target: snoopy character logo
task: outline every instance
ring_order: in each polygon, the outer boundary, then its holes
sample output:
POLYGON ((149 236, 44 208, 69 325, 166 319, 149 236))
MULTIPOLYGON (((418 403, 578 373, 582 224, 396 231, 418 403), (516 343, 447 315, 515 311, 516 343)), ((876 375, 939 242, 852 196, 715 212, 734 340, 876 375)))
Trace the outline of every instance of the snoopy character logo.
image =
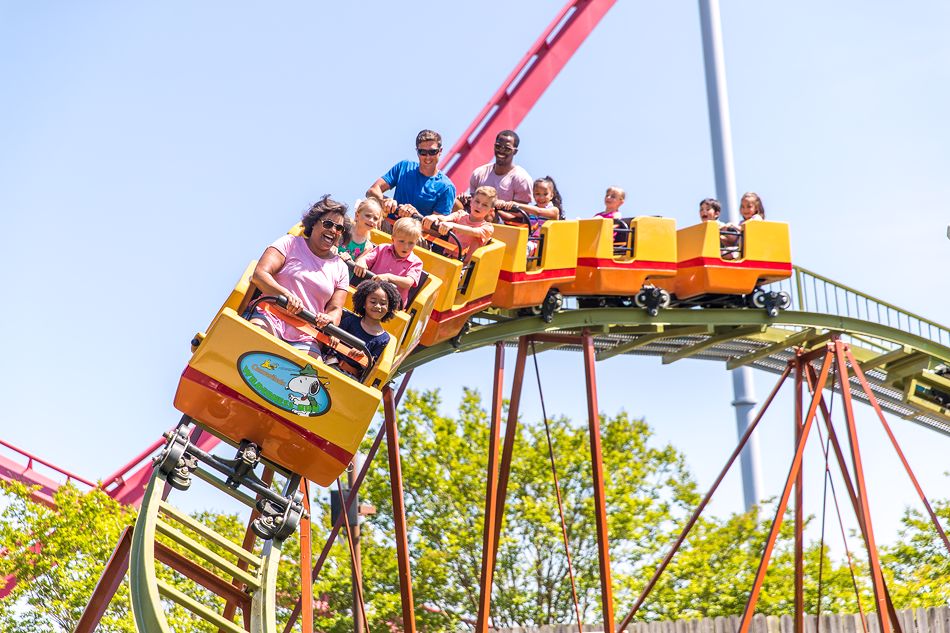
POLYGON ((288 391, 291 392, 290 399, 293 403, 301 407, 314 406, 318 406, 318 401, 317 397, 321 392, 325 390, 315 369, 308 363, 297 375, 288 382, 287 387, 288 391))
POLYGON ((290 360, 277 355, 261 352, 251 352, 242 355, 238 363, 238 369, 244 382, 258 395, 272 405, 299 416, 314 417, 322 415, 330 409, 331 401, 328 389, 329 382, 325 377, 321 378, 314 366, 310 363, 302 367, 290 360))

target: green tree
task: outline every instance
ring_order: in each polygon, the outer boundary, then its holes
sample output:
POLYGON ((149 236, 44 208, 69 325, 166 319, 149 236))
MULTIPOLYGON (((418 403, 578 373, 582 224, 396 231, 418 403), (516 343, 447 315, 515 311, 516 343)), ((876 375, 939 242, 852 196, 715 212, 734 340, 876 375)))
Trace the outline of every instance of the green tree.
MULTIPOLYGON (((896 608, 944 606, 950 603, 950 553, 929 517, 916 510, 906 509, 902 517, 902 525, 897 543, 883 547, 882 564, 885 569, 886 580, 896 608)), ((950 500, 938 500, 933 503, 933 509, 945 531, 950 525, 950 500)))
MULTIPOLYGON (((646 620, 712 617, 743 614, 774 515, 774 508, 767 505, 759 516, 754 512, 732 515, 724 519, 700 518, 638 615, 646 620)), ((832 561, 826 548, 815 542, 807 543, 804 549, 804 604, 807 612, 814 613, 818 611, 819 567, 821 572, 821 612, 857 613, 857 600, 848 564, 832 561)), ((793 516, 789 511, 783 521, 755 612, 770 615, 792 614, 794 607, 794 567, 793 516)), ((871 604, 867 585, 859 579, 859 591, 864 605, 871 604)), ((859 560, 856 573, 864 570, 859 560)))
MULTIPOLYGON (((0 516, 0 549, 6 553, 0 557, 0 577, 15 576, 18 581, 11 594, 0 603, 0 630, 12 633, 36 633, 72 631, 82 613, 123 530, 134 523, 137 512, 120 504, 98 489, 83 494, 71 485, 62 486, 54 495, 56 510, 35 501, 24 484, 12 483, 0 487, 7 504, 0 516), (32 547, 41 541, 41 548, 32 547)), ((133 633, 135 628, 130 608, 128 583, 121 583, 97 630, 106 633, 133 633)), ((193 517, 235 543, 242 542, 247 522, 232 513, 196 512, 193 517)), ((201 603, 220 612, 224 609, 224 600, 200 588, 179 574, 162 565, 157 565, 158 576, 201 603)), ((299 592, 299 565, 281 564, 278 584, 281 588, 278 614, 286 617, 299 592)), ((217 627, 199 622, 182 607, 165 602, 166 617, 174 630, 216 632, 217 627)), ((286 540, 282 556, 287 562, 300 560, 298 539, 286 540)), ((205 564, 197 556, 176 546, 162 536, 162 541, 200 564, 205 564)), ((210 548, 227 559, 232 557, 216 544, 210 548)), ((336 559, 336 568, 344 566, 336 559)))
MULTIPOLYGON (((53 496, 59 512, 31 499, 27 486, 16 483, 2 485, 7 504, 0 516, 0 547, 7 552, 0 560, 0 579, 12 574, 18 581, 11 594, 0 603, 0 629, 11 633, 71 631, 80 616, 123 529, 132 523, 135 515, 99 490, 83 494, 71 485, 62 486, 53 496), (42 540, 42 547, 38 552, 31 546, 42 540)), ((123 583, 102 623, 101 631, 133 632, 127 584, 123 583)))

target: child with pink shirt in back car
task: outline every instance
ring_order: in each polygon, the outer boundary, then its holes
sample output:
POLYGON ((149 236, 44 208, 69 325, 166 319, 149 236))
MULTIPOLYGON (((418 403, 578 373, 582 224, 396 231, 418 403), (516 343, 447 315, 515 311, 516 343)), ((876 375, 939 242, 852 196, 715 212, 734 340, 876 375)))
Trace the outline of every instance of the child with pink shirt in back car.
POLYGON ((446 235, 450 229, 458 236, 465 262, 470 261, 473 253, 478 248, 488 243, 493 235, 494 227, 488 220, 492 213, 497 194, 495 188, 490 186, 479 186, 475 191, 470 203, 470 212, 461 209, 443 217, 427 216, 423 221, 423 228, 436 230, 442 235, 446 235))
POLYGON ((604 202, 605 210, 596 214, 595 217, 610 219, 620 219, 620 208, 623 204, 625 200, 625 191, 618 187, 612 186, 607 188, 604 202))
POLYGON ((380 281, 387 281, 398 287, 402 300, 403 306, 407 306, 409 290, 418 285, 421 275, 423 264, 421 259, 412 252, 421 235, 421 224, 416 218, 405 217, 397 220, 393 226, 392 243, 382 245, 370 252, 362 254, 357 260, 354 267, 354 274, 358 277, 364 277, 367 270, 374 273, 380 281))

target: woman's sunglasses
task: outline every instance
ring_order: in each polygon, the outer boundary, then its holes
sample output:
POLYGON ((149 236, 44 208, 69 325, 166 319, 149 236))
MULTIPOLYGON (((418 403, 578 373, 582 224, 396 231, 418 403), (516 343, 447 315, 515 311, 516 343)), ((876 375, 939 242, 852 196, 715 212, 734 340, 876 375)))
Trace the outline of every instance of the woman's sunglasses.
POLYGON ((322 224, 325 229, 335 229, 336 232, 341 233, 343 232, 345 227, 344 224, 339 224, 327 219, 322 220, 322 224))

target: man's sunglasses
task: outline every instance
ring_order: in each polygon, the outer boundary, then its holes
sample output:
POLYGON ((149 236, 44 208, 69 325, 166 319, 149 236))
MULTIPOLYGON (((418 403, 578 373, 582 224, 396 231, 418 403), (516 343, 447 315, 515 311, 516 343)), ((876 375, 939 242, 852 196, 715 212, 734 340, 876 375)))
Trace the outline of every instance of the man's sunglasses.
POLYGON ((510 152, 512 152, 516 149, 512 146, 510 146, 500 143, 495 143, 494 147, 496 150, 510 152))
POLYGON ((443 149, 440 147, 432 149, 427 149, 417 148, 416 150, 418 155, 423 156, 435 156, 443 149))
POLYGON ((345 227, 344 224, 339 224, 327 219, 322 220, 322 224, 325 229, 335 229, 336 232, 341 233, 343 232, 345 227))

